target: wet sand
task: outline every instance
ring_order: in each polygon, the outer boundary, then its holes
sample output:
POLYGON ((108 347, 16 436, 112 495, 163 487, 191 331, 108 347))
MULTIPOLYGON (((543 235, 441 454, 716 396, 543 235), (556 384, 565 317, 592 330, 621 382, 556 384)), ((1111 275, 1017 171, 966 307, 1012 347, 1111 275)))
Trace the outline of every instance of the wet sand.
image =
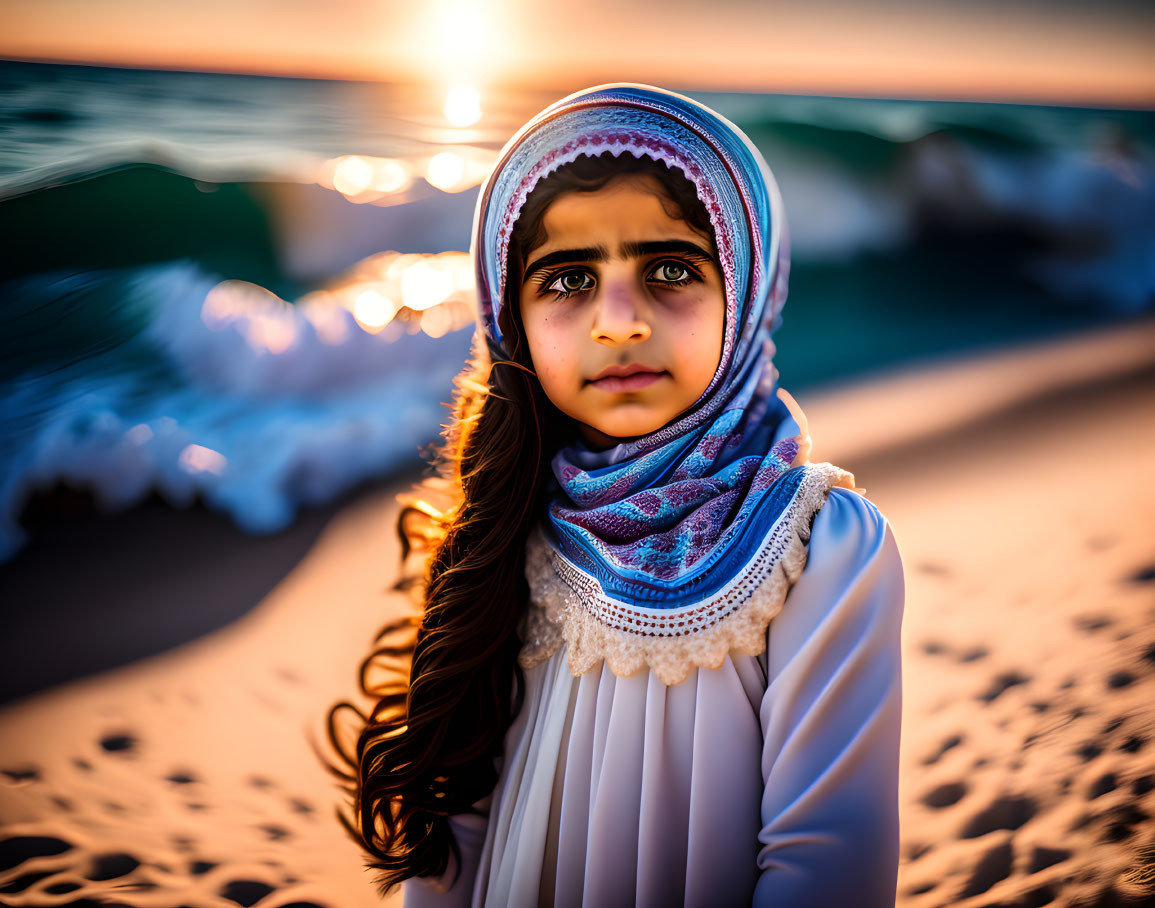
MULTIPOLYGON (((798 397, 810 417, 816 457, 848 466, 895 527, 907 570, 901 799, 903 835, 898 904, 912 908, 1140 903, 1155 881, 1155 496, 1155 322, 1112 332, 949 364, 798 397)), ((272 586, 263 572, 250 590, 260 603, 228 626, 167 652, 26 697, 0 709, 0 905, 86 905, 356 908, 383 904, 333 816, 337 793, 308 746, 331 702, 355 692, 355 669, 373 633, 405 600, 386 590, 398 562, 393 527, 397 486, 369 490, 342 508, 315 517, 305 536, 286 536, 295 564, 272 586)), ((131 557, 152 586, 159 608, 189 610, 223 593, 212 548, 169 528, 136 536, 131 557), (177 569, 158 555, 174 545, 189 553, 177 569)), ((62 557, 38 567, 47 585, 67 571, 76 590, 93 579, 62 557)), ((93 610, 141 594, 91 585, 93 610)), ((132 611, 108 618, 124 634, 149 634, 132 611)), ((43 619, 27 645, 36 651, 54 620, 43 619)), ((69 635, 66 609, 57 616, 62 637, 69 635)), ((243 558, 232 555, 231 571, 244 573, 243 558)), ((253 559, 266 574, 275 558, 253 559)))

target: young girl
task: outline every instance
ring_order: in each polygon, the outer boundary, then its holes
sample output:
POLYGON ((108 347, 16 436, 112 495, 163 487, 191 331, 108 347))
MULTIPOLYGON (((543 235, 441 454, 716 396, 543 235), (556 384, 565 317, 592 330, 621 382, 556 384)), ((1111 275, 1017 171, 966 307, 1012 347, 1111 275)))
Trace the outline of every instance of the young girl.
POLYGON ((759 152, 734 125, 686 97, 643 86, 614 84, 574 94, 540 113, 510 141, 481 194, 473 234, 480 307, 477 363, 457 384, 457 410, 443 454, 454 506, 436 517, 408 689, 384 689, 349 761, 355 835, 372 857, 384 891, 403 881, 405 906, 790 906, 856 908, 893 905, 897 863, 897 767, 900 707, 899 635, 904 579, 889 525, 841 469, 809 462, 805 419, 777 384, 771 336, 787 293, 787 235, 778 188, 759 152))

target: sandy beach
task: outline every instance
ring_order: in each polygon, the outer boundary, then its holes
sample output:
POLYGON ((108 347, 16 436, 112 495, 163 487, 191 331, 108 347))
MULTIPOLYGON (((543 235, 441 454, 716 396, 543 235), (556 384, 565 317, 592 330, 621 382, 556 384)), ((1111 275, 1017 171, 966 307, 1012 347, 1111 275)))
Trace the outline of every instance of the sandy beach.
MULTIPOLYGON (((1149 319, 1087 335, 922 367, 797 396, 810 419, 815 458, 848 467, 894 525, 907 573, 901 797, 903 843, 897 902, 905 908, 1151 905, 1155 899, 1155 482, 1155 322, 1149 319)), ((150 513, 110 521, 102 558, 68 555, 74 538, 3 569, 4 589, 32 590, 44 585, 86 596, 86 603, 45 604, 23 641, 31 665, 55 631, 62 647, 81 651, 93 640, 139 635, 142 609, 179 612, 187 643, 156 637, 152 656, 31 694, 0 708, 0 904, 19 906, 358 908, 383 904, 333 816, 339 795, 310 748, 331 702, 355 694, 355 670, 375 630, 407 603, 388 588, 396 572, 395 497, 405 483, 369 489, 338 508, 313 512, 293 531, 268 540, 247 540, 215 520, 171 521, 150 513), (80 612, 106 616, 85 633, 80 612)))

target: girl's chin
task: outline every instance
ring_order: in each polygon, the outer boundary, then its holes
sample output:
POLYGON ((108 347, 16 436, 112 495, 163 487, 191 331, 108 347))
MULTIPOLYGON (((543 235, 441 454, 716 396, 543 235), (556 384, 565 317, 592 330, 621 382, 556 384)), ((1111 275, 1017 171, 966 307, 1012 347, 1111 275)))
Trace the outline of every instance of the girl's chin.
POLYGON ((633 419, 621 422, 611 421, 599 421, 595 424, 579 423, 579 431, 584 441, 594 449, 604 450, 649 434, 658 430, 668 422, 651 419, 633 419))

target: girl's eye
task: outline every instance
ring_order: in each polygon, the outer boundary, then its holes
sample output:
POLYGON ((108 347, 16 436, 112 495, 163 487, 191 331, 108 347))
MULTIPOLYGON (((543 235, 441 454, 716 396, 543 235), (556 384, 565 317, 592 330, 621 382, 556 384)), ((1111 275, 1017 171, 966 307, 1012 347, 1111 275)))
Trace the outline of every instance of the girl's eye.
POLYGON ((592 289, 594 285, 593 277, 585 271, 568 271, 559 275, 547 286, 547 290, 557 293, 563 297, 573 294, 587 291, 592 289))
POLYGON ((661 283, 679 286, 689 282, 694 275, 685 264, 675 261, 660 262, 651 272, 650 278, 661 283))

